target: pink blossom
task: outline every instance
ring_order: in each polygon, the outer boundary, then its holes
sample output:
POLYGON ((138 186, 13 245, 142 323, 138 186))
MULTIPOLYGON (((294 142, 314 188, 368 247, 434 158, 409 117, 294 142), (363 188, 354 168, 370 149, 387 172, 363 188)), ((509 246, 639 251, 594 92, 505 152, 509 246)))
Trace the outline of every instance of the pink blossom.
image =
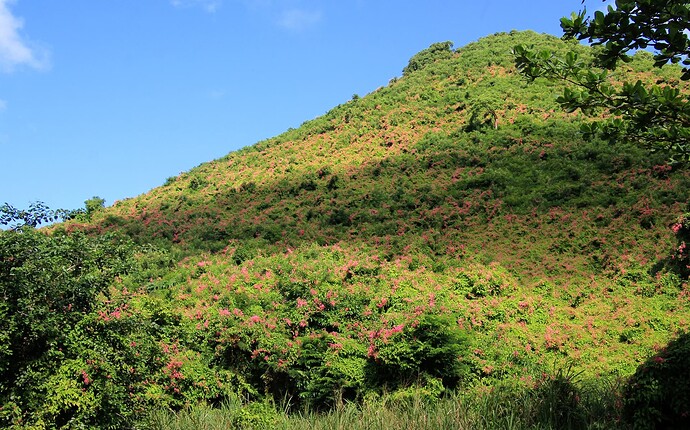
POLYGON ((86 371, 82 370, 81 373, 83 381, 85 385, 90 385, 90 384, 92 381, 86 371))
POLYGON ((429 305, 427 305, 431 308, 435 307, 436 303, 435 300, 435 296, 434 294, 430 294, 429 297, 429 305))

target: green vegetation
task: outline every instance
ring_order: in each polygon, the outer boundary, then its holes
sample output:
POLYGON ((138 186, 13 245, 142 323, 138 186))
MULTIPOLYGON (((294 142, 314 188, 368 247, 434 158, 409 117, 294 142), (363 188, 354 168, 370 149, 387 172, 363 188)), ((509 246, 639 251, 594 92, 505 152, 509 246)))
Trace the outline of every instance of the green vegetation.
POLYGON ((657 354, 649 359, 638 368, 636 372, 629 380, 624 392, 624 416, 630 423, 640 427, 684 428, 690 426, 690 385, 686 381, 690 380, 690 334, 684 333, 671 342, 657 354))
POLYGON ((468 392, 431 401, 425 394, 412 393, 405 397, 390 395, 367 399, 360 404, 344 403, 327 414, 321 414, 309 411, 287 414, 281 411, 279 407, 265 403, 244 405, 236 400, 224 404, 217 408, 200 405, 173 414, 159 411, 152 413, 145 424, 147 428, 184 430, 237 428, 242 429, 354 429, 389 429, 404 428, 425 430, 553 428, 558 429, 602 428, 620 428, 621 424, 616 417, 615 396, 604 390, 612 388, 609 383, 598 381, 599 391, 594 385, 575 392, 567 388, 563 390, 557 379, 545 379, 535 388, 502 384, 492 387, 481 386, 468 392), (577 395, 577 404, 573 404, 573 395, 577 395))
POLYGON ((690 40, 687 35, 690 28, 690 4, 677 0, 618 0, 605 12, 597 11, 590 18, 584 10, 560 21, 566 38, 586 40, 598 47, 594 61, 581 59, 576 51, 570 51, 564 57, 544 49, 537 50, 521 45, 515 47, 518 69, 531 80, 541 77, 560 80, 570 84, 559 98, 559 103, 570 112, 580 109, 588 115, 597 116, 603 115, 603 119, 582 125, 583 134, 590 137, 598 135, 610 141, 626 140, 635 142, 653 150, 662 150, 668 153, 673 161, 690 162, 690 109, 688 105, 687 86, 678 81, 690 79, 690 40), (628 63, 634 61, 628 52, 648 48, 655 49, 654 66, 682 63, 684 67, 670 68, 672 78, 655 79, 642 75, 621 77, 611 76, 608 72, 616 69, 619 62, 628 63))
MULTIPOLYGON (((670 376, 686 363, 690 304, 688 265, 690 173, 685 165, 667 163, 667 154, 622 141, 583 140, 578 130, 590 120, 580 113, 562 112, 554 96, 565 89, 560 83, 539 79, 528 85, 517 71, 511 51, 515 45, 533 45, 563 54, 576 49, 580 58, 592 58, 591 49, 530 31, 494 35, 454 51, 449 43, 436 44, 412 58, 402 77, 366 96, 355 98, 294 130, 194 168, 146 194, 105 208, 99 198, 87 200, 84 215, 39 231, 28 227, 0 232, 0 373, 0 426, 14 428, 400 428, 619 428, 632 420, 650 428, 684 409, 659 409, 670 376)), ((616 71, 624 78, 665 79, 675 68, 654 69, 653 59, 642 53, 616 71)), ((687 399, 683 386, 673 398, 687 399)))

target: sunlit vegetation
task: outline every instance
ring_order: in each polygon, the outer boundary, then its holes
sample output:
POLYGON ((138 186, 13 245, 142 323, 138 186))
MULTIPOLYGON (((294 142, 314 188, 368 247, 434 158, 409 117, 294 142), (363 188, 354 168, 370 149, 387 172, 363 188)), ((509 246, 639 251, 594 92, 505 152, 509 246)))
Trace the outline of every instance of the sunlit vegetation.
MULTIPOLYGON (((535 45, 560 53, 574 48, 589 59, 590 49, 529 31, 494 35, 456 50, 444 42, 414 56, 401 77, 366 96, 358 97, 291 131, 187 171, 145 194, 103 209, 101 200, 90 199, 82 215, 44 230, 0 231, 0 367, 0 426, 22 428, 401 428, 619 428, 635 418, 624 407, 639 400, 643 378, 631 378, 639 365, 664 367, 664 347, 690 326, 689 253, 690 173, 685 165, 668 163, 664 154, 621 142, 584 141, 579 133, 583 115, 561 111, 555 100, 560 84, 538 79, 529 85, 516 71, 511 51, 516 44, 535 45)), ((643 53, 615 73, 651 81, 673 77, 674 67, 652 68, 653 60, 643 53)), ((651 423, 665 412, 650 406, 640 414, 651 423)), ((687 335, 667 350, 686 355, 687 335)), ((671 412, 687 413, 685 402, 671 412)))

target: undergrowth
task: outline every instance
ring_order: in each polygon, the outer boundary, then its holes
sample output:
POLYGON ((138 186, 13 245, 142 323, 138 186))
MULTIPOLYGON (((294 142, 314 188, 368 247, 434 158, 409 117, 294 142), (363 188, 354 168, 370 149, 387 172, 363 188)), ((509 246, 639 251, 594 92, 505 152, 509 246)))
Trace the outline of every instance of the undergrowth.
POLYGON ((475 430, 492 429, 510 430, 527 429, 616 429, 625 428, 619 417, 620 401, 620 381, 609 379, 583 382, 572 379, 573 375, 559 374, 545 378, 533 388, 505 382, 490 386, 479 386, 461 393, 454 393, 439 399, 431 399, 413 390, 406 395, 390 394, 368 398, 361 403, 342 403, 331 411, 324 413, 307 409, 288 414, 281 405, 267 404, 244 404, 236 399, 217 408, 199 405, 178 412, 158 411, 151 414, 141 428, 155 430, 172 429, 176 430, 221 429, 305 429, 316 430, 401 429, 421 430, 442 429, 454 430, 471 429, 475 430))

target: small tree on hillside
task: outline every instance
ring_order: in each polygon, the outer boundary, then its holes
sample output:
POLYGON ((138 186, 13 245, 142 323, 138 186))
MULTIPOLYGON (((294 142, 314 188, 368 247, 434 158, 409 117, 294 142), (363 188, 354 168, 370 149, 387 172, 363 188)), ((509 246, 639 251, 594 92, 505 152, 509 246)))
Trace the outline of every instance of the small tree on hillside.
POLYGON ((423 68, 427 65, 441 59, 445 59, 450 58, 453 54, 453 43, 449 41, 432 44, 430 47, 414 55, 409 61, 408 65, 403 70, 403 75, 407 75, 410 73, 423 68))
POLYGON ((85 203, 86 214, 89 219, 92 214, 99 211, 103 209, 105 204, 105 199, 101 198, 97 196, 95 196, 90 199, 86 200, 85 203))

